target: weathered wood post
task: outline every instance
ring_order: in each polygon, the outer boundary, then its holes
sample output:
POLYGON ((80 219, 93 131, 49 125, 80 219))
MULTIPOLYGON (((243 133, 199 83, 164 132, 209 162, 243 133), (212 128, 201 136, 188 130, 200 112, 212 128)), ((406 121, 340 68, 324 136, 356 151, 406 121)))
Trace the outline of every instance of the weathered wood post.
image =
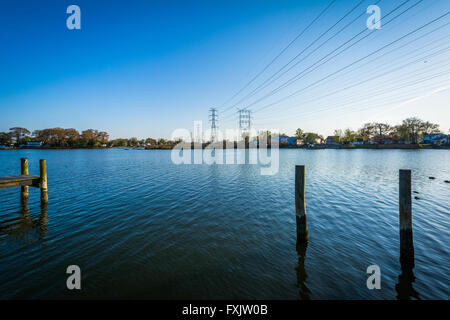
POLYGON ((307 221, 306 214, 305 191, 305 165, 296 165, 295 172, 295 196, 296 216, 297 238, 297 243, 302 243, 307 242, 308 238, 307 221))
POLYGON ((45 159, 41 159, 40 162, 40 181, 41 199, 41 203, 45 203, 44 204, 48 202, 48 198, 47 179, 47 174, 46 161, 45 159))
MULTIPOLYGON (((28 164, 28 159, 26 158, 21 158, 21 175, 29 175, 28 164)), ((21 201, 24 202, 28 199, 29 191, 29 187, 27 186, 22 186, 21 189, 21 201)))
POLYGON ((399 170, 399 218, 400 240, 400 258, 401 264, 414 264, 413 228, 412 227, 412 211, 411 188, 411 170, 399 170))

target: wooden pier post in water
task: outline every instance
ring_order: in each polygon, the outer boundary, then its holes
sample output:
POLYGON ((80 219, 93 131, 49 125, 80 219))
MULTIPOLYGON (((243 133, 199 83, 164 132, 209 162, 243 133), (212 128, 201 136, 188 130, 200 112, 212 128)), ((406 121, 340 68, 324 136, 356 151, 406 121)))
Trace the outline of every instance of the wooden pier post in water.
POLYGON ((412 225, 412 211, 411 188, 411 170, 399 170, 399 218, 400 240, 400 260, 402 264, 414 264, 413 228, 412 225))
POLYGON ((27 202, 29 193, 29 187, 41 188, 41 199, 42 203, 48 203, 47 186, 47 179, 46 160, 40 160, 40 175, 30 175, 28 168, 28 158, 21 158, 21 175, 14 175, 10 176, 0 177, 0 189, 3 189, 15 187, 21 187, 21 202, 27 202))
POLYGON ((305 190, 305 165, 297 165, 295 169, 295 196, 296 218, 297 238, 297 242, 300 243, 307 242, 308 238, 307 222, 306 215, 305 190))
POLYGON ((48 202, 48 198, 47 179, 47 173, 46 160, 42 159, 40 161, 40 183, 41 199, 41 203, 45 203, 44 204, 48 202))
MULTIPOLYGON (((26 158, 21 158, 21 175, 29 175, 28 164, 28 159, 26 158)), ((29 191, 29 187, 27 186, 22 186, 21 189, 21 201, 23 202, 27 200, 28 199, 29 191)))

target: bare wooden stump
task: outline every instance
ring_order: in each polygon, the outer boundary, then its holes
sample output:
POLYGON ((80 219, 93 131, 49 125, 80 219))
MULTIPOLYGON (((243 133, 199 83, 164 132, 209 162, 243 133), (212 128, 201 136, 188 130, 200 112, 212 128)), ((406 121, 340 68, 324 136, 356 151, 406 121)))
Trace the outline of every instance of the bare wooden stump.
POLYGON ((295 196, 296 216, 297 238, 297 242, 300 243, 307 242, 308 238, 307 221, 306 214, 305 191, 305 165, 297 165, 295 171, 295 196))

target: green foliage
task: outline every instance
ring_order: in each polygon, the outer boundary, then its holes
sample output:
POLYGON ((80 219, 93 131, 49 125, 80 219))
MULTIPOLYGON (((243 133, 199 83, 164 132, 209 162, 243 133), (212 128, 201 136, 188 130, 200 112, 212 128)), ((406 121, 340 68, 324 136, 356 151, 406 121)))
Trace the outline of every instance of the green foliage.
POLYGON ((150 145, 156 145, 157 143, 158 142, 154 139, 152 138, 148 138, 145 140, 145 144, 146 143, 150 145))
POLYGON ((97 147, 108 143, 109 135, 105 132, 100 132, 97 130, 90 129, 84 131, 80 134, 77 130, 72 128, 68 129, 58 128, 49 128, 51 129, 36 130, 32 133, 34 137, 30 140, 37 140, 41 141, 43 145, 52 147, 75 148, 97 147))
POLYGON ((439 130, 439 125, 431 123, 427 121, 423 121, 414 117, 412 118, 408 118, 402 121, 402 124, 394 126, 384 123, 366 123, 356 133, 347 128, 344 133, 340 130, 335 130, 335 136, 339 137, 339 142, 352 142, 361 137, 367 143, 370 139, 381 142, 387 139, 394 140, 401 140, 408 141, 414 144, 418 143, 418 138, 422 138, 426 134, 441 132, 439 130))
POLYGON ((128 145, 128 139, 124 139, 120 138, 119 139, 115 139, 110 141, 109 144, 109 146, 114 147, 127 147, 128 145))
POLYGON ((129 139, 128 142, 128 146, 130 147, 134 147, 138 146, 139 142, 137 138, 135 137, 133 137, 129 139))
POLYGON ((316 143, 318 138, 319 138, 319 135, 315 133, 305 133, 304 136, 304 143, 307 144, 312 144, 316 143))
POLYGON ((357 133, 348 128, 344 132, 344 142, 355 142, 357 139, 357 133))
POLYGON ((29 135, 30 133, 30 131, 28 129, 20 127, 14 127, 9 129, 12 136, 16 145, 19 145, 24 142, 23 140, 25 136, 29 135))
POLYGON ((397 136, 409 141, 414 144, 418 143, 418 139, 423 137, 424 135, 434 133, 439 133, 439 125, 428 122, 429 121, 425 122, 417 118, 413 117, 414 118, 408 118, 403 121, 401 125, 395 127, 395 132, 397 136))
POLYGON ((296 131, 296 132, 295 136, 299 139, 304 139, 305 135, 305 134, 302 129, 298 128, 296 131))
POLYGON ((0 145, 10 145, 12 142, 12 135, 11 133, 1 132, 0 133, 0 145))

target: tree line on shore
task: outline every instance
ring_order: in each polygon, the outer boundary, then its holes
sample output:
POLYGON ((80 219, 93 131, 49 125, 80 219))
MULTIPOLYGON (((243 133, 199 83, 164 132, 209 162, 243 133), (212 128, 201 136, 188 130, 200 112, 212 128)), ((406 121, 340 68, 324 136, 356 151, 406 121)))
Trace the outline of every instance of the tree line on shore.
POLYGON ((98 147, 102 145, 107 144, 109 140, 109 136, 107 132, 91 129, 85 130, 80 133, 75 129, 71 128, 67 129, 59 128, 52 128, 40 130, 36 130, 32 132, 25 128, 19 127, 10 128, 10 132, 0 132, 0 144, 9 145, 13 144, 17 146, 24 144, 31 141, 40 141, 44 145, 54 147, 81 148, 86 147, 98 147))
POLYGON ((19 146, 31 141, 40 141, 43 145, 51 147, 68 148, 85 148, 108 147, 133 147, 145 145, 165 145, 175 143, 164 139, 157 139, 149 138, 140 140, 134 137, 129 139, 122 138, 110 140, 107 132, 91 129, 85 130, 80 133, 75 129, 52 128, 40 130, 36 130, 32 132, 25 128, 19 127, 9 128, 10 132, 0 132, 0 145, 12 145, 19 146))
MULTIPOLYGON (((75 129, 52 128, 48 129, 38 130, 31 132, 28 129, 20 127, 14 127, 8 132, 0 132, 0 145, 12 145, 19 146, 31 141, 40 141, 44 146, 66 148, 122 147, 153 146, 172 146, 179 142, 166 140, 162 138, 157 140, 152 138, 143 139, 131 138, 122 138, 110 140, 107 132, 90 129, 79 132, 75 129)), ((355 131, 348 129, 343 130, 339 129, 334 131, 333 142, 342 143, 349 143, 357 141, 361 141, 366 142, 377 139, 381 141, 387 139, 395 141, 403 140, 415 144, 426 134, 439 133, 439 125, 427 121, 423 121, 417 118, 404 119, 401 124, 392 126, 386 123, 366 123, 359 129, 355 131)), ((318 133, 306 132, 299 128, 296 132, 297 139, 301 139, 306 144, 313 144, 320 140, 325 141, 324 137, 318 133)), ((266 133, 270 136, 270 131, 266 133)))
MULTIPOLYGON (((387 123, 380 123, 376 122, 364 124, 361 128, 355 131, 348 128, 344 130, 338 129, 334 131, 334 142, 341 143, 349 143, 359 141, 367 142, 373 140, 383 141, 388 139, 394 141, 407 141, 413 144, 417 144, 420 138, 422 138, 427 134, 438 133, 440 132, 439 125, 413 117, 404 120, 398 125, 391 125, 387 123)), ((296 132, 296 137, 303 140, 305 144, 313 144, 319 139, 324 141, 324 137, 316 133, 304 133, 302 129, 298 128, 296 132)))

